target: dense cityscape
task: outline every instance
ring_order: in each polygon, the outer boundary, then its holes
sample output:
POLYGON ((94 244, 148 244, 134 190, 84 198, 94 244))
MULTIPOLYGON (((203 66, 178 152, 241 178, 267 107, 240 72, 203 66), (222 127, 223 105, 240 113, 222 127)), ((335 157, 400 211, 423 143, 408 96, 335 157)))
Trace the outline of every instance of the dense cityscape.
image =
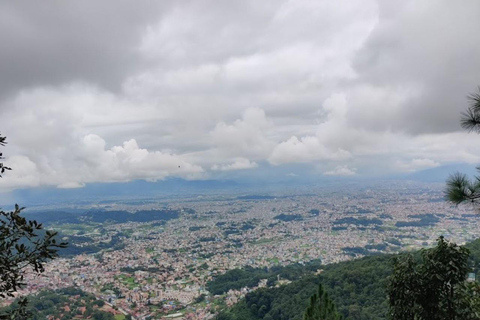
MULTIPOLYGON (((268 268, 319 260, 325 265, 368 255, 417 249, 432 246, 440 234, 460 245, 475 238, 480 229, 480 224, 471 207, 465 206, 456 207, 444 201, 442 185, 411 182, 374 184, 371 188, 354 186, 340 190, 318 189, 306 194, 250 195, 216 195, 188 198, 172 201, 148 199, 131 204, 127 201, 105 201, 91 204, 91 208, 104 212, 166 210, 179 214, 166 221, 128 222, 120 223, 87 221, 65 224, 53 223, 52 228, 61 232, 62 237, 79 250, 79 254, 59 258, 47 264, 44 274, 30 273, 25 278, 27 285, 19 293, 23 295, 36 294, 41 290, 76 287, 106 302, 106 308, 120 317, 130 315, 135 319, 174 317, 188 319, 210 319, 221 309, 236 303, 247 291, 256 289, 232 290, 222 295, 212 295, 207 288, 208 282, 229 270, 246 267, 268 268), (101 245, 103 249, 88 253, 81 253, 82 247, 101 245)), ((274 285, 280 285, 289 281, 279 278, 274 285)), ((266 286, 266 280, 259 282, 258 286, 266 286)))

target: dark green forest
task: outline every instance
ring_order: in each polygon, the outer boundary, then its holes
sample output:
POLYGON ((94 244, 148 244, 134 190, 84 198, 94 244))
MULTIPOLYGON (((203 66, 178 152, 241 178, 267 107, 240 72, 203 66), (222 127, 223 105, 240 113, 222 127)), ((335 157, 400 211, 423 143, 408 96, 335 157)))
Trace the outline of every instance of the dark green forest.
POLYGON ((133 213, 122 210, 109 211, 103 210, 73 211, 50 211, 28 212, 24 214, 25 218, 30 219, 36 219, 41 218, 42 223, 47 226, 51 225, 53 223, 59 224, 68 223, 78 223, 93 222, 100 223, 111 222, 115 223, 136 222, 149 222, 157 220, 166 220, 177 219, 179 216, 179 210, 164 209, 159 210, 140 210, 133 213))
MULTIPOLYGON (((312 264, 305 266, 296 266, 295 273, 290 284, 277 287, 264 288, 248 293, 244 299, 230 309, 218 315, 216 320, 255 320, 259 319, 282 320, 290 319, 295 320, 301 320, 308 305, 309 299, 316 291, 321 283, 345 319, 365 320, 386 319, 387 312, 389 307, 386 290, 388 276, 392 274, 392 258, 399 255, 379 255, 323 266, 312 264), (317 267, 321 271, 317 274, 313 274, 317 267)), ((232 289, 237 289, 243 286, 252 286, 256 280, 261 278, 262 271, 250 268, 243 270, 232 270, 208 284, 209 288, 215 289, 217 294, 232 289), (249 283, 248 279, 253 279, 249 283)), ((477 273, 480 260, 480 239, 465 245, 470 251, 470 263, 473 272, 477 273)), ((265 275, 272 277, 270 272, 263 271, 265 275)), ((418 251, 414 256, 419 259, 420 255, 418 251)))
MULTIPOLYGON (((60 318, 65 319, 86 318, 94 320, 116 320, 112 313, 101 310, 105 305, 105 301, 97 300, 94 295, 85 292, 76 288, 67 288, 54 291, 50 290, 45 290, 41 291, 36 295, 30 296, 28 300, 27 310, 29 314, 29 319, 36 320, 43 320, 53 316, 55 319, 60 318)), ((0 311, 0 315, 7 311, 12 307, 16 307, 16 304, 12 304, 10 307, 0 311)))
POLYGON ((277 277, 288 280, 298 280, 305 276, 311 275, 315 271, 321 266, 320 261, 314 260, 305 265, 293 264, 283 267, 279 266, 275 266, 268 269, 266 268, 253 268, 248 266, 243 269, 237 269, 231 270, 224 274, 217 277, 214 281, 210 281, 207 285, 207 288, 212 295, 219 295, 227 292, 231 289, 238 290, 244 287, 248 287, 251 288, 257 286, 261 279, 267 279, 267 285, 273 285, 277 279, 277 277))

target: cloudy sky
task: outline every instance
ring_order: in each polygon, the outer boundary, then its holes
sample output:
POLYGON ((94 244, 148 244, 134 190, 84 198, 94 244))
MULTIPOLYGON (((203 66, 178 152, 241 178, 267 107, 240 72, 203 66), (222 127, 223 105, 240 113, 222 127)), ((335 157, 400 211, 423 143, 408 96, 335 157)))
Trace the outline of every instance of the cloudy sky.
POLYGON ((480 2, 476 0, 449 1, 379 0, 312 1, 296 0, 209 1, 197 0, 130 1, 124 0, 43 1, 39 2, 0 0, 0 133, 8 137, 9 144, 2 149, 6 164, 15 169, 0 179, 0 190, 46 186, 72 188, 95 182, 129 181, 139 179, 155 181, 171 177, 190 179, 223 179, 253 172, 259 175, 272 168, 291 176, 295 167, 308 168, 308 174, 322 176, 368 176, 405 173, 457 162, 480 164, 480 136, 462 131, 459 125, 460 113, 468 107, 467 95, 476 91, 480 81, 480 2))

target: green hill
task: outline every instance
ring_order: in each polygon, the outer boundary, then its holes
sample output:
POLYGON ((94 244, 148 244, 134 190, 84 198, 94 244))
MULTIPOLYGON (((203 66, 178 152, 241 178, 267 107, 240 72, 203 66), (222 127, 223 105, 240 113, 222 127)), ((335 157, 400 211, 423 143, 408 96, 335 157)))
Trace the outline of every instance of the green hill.
MULTIPOLYGON (((301 320, 311 295, 317 290, 318 283, 322 283, 330 296, 334 301, 338 309, 346 319, 364 320, 385 319, 388 308, 387 295, 385 291, 387 278, 391 272, 391 259, 393 255, 368 256, 360 259, 319 267, 323 270, 317 276, 311 271, 312 265, 306 267, 303 278, 279 287, 265 288, 248 293, 245 298, 231 308, 218 315, 216 320, 255 320, 259 319, 282 320, 301 320)), ((472 265, 475 273, 478 272, 478 267, 480 260, 480 239, 466 245, 471 254, 472 265)))

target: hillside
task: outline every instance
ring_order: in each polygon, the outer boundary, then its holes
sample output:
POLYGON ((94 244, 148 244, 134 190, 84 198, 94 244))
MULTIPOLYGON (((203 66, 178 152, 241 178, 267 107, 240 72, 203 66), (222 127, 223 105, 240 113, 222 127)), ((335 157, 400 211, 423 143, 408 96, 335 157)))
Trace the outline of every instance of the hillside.
MULTIPOLYGON (((315 275, 310 271, 309 275, 283 286, 271 288, 263 288, 247 294, 245 298, 228 310, 218 315, 217 320, 255 320, 259 319, 282 320, 290 319, 295 320, 301 320, 309 298, 316 290, 318 283, 322 283, 337 306, 346 319, 358 320, 377 319, 385 319, 388 308, 388 303, 385 290, 386 281, 391 272, 391 259, 393 255, 369 256, 361 259, 323 266, 319 275, 315 275)), ((466 247, 470 249, 472 262, 475 267, 473 271, 477 273, 480 260, 480 239, 467 244, 466 247)))

